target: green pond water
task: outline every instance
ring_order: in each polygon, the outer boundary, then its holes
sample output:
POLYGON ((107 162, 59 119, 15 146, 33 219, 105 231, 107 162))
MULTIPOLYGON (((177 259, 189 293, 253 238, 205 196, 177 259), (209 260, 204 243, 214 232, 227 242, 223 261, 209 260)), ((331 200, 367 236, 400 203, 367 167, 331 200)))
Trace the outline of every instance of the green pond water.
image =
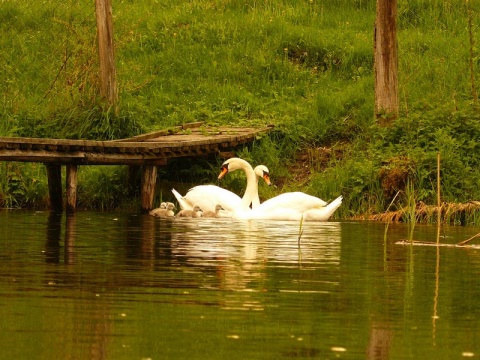
MULTIPOLYGON (((458 359, 480 357, 480 250, 474 247, 466 248, 400 245, 397 241, 409 237, 408 225, 371 222, 345 222, 303 223, 265 221, 236 221, 225 219, 186 219, 162 220, 145 215, 97 212, 79 212, 73 216, 52 215, 48 212, 2 211, 0 218, 0 359, 362 359, 458 359)), ((442 227, 439 242, 454 244, 477 234, 480 229, 472 227, 442 227)), ((414 230, 414 240, 436 241, 437 227, 417 225, 414 230)))

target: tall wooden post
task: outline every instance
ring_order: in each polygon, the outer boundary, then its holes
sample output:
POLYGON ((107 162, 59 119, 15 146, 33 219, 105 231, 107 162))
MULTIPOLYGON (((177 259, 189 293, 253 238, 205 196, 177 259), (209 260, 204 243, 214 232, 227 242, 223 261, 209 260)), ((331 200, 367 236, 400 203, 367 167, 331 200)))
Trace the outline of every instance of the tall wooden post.
POLYGON ((105 99, 109 107, 113 107, 115 110, 117 98, 116 74, 113 35, 113 25, 111 0, 95 0, 96 8, 97 31, 100 69, 100 88, 102 97, 105 99))
POLYGON ((376 17, 374 35, 374 59, 375 81, 375 115, 381 125, 389 126, 398 115, 399 110, 398 87, 398 52, 396 31, 397 27, 397 0, 377 0, 376 5, 376 17))
POLYGON ((152 209, 153 205, 153 201, 155 193, 156 180, 157 174, 157 167, 153 165, 145 165, 142 169, 142 173, 141 196, 141 201, 142 211, 146 212, 152 209))
POLYGON ((67 214, 72 214, 75 212, 76 208, 77 174, 77 165, 70 164, 66 166, 66 210, 67 214))
POLYGON ((61 165, 53 164, 46 164, 49 193, 50 199, 51 211, 57 213, 61 213, 63 210, 63 202, 61 178, 61 165))

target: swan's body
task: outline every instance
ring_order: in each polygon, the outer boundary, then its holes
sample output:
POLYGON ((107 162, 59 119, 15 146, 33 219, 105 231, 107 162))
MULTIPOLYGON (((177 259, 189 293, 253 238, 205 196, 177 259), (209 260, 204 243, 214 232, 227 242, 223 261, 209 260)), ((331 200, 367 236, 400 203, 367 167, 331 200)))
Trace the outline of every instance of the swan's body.
POLYGON ((269 212, 279 208, 283 208, 283 207, 302 212, 314 208, 320 208, 324 207, 328 204, 321 199, 307 194, 302 192, 287 192, 274 197, 263 202, 260 206, 263 212, 269 212))
POLYGON ((192 210, 187 209, 183 209, 179 212, 178 212, 176 216, 179 217, 185 217, 194 218, 203 217, 201 208, 197 205, 196 204, 192 210))
POLYGON ((202 217, 207 218, 214 218, 221 217, 223 216, 219 213, 225 209, 219 204, 217 204, 215 208, 215 212, 208 211, 204 212, 203 211, 202 217))
POLYGON ((175 205, 173 203, 169 202, 168 203, 162 203, 160 208, 157 208, 150 211, 148 214, 152 216, 165 218, 168 217, 172 217, 175 215, 173 210, 175 209, 175 205), (165 208, 162 208, 162 204, 163 205, 165 204, 165 208))
POLYGON ((236 204, 241 203, 241 198, 232 192, 215 185, 199 185, 190 189, 184 197, 174 189, 171 190, 177 200, 181 209, 184 210, 193 210, 196 203, 204 211, 210 211, 214 212, 216 204, 220 204, 226 208, 234 208, 236 204), (228 204, 232 204, 229 207, 228 204))
POLYGON ((220 180, 227 172, 241 169, 245 172, 247 180, 247 187, 243 198, 230 191, 214 185, 199 185, 191 188, 184 197, 174 189, 171 190, 178 202, 181 209, 185 209, 192 210, 195 205, 199 206, 203 212, 215 212, 216 205, 221 205, 226 212, 232 212, 240 208, 245 209, 249 208, 251 202, 253 208, 260 204, 258 196, 258 181, 260 177, 270 184, 268 169, 264 166, 260 165, 253 169, 251 165, 243 159, 237 158, 232 158, 222 163, 222 171, 219 176, 220 180))
MULTIPOLYGON (((286 193, 281 195, 296 194, 304 194, 299 197, 299 201, 295 204, 292 203, 290 207, 286 207, 286 202, 280 203, 280 200, 277 207, 269 206, 275 202, 271 202, 266 208, 262 207, 263 203, 257 208, 248 212, 235 213, 235 217, 247 219, 285 220, 292 220, 297 221, 302 219, 306 221, 327 221, 342 203, 343 197, 340 196, 328 204, 321 206, 305 208, 308 203, 302 204, 301 202, 302 198, 308 200, 307 194, 301 193, 286 193)), ((278 197, 270 199, 274 200, 278 197)), ((319 200, 323 202, 323 200, 316 198, 319 200)))

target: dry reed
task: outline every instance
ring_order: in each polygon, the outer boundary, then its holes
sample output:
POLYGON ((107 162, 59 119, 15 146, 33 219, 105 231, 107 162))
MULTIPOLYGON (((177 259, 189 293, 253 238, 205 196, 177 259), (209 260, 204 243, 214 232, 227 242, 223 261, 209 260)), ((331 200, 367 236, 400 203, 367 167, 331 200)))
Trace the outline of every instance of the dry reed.
MULTIPOLYGON (((440 205, 440 209, 435 205, 428 205, 420 201, 416 206, 415 213, 418 222, 427 223, 436 218, 436 214, 440 213, 442 223, 449 223, 453 219, 459 218, 467 214, 471 214, 480 209, 480 201, 472 201, 465 203, 443 203, 440 205)), ((390 211, 380 214, 373 214, 367 217, 370 220, 375 220, 389 222, 398 222, 405 221, 408 210, 407 206, 395 211, 390 211)))

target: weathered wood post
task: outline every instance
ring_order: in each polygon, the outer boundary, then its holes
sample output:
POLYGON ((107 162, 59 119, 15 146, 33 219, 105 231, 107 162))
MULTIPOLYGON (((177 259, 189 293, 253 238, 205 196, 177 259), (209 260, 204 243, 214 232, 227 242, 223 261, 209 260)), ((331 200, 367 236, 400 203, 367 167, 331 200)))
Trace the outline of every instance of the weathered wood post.
POLYGON ((152 209, 155 192, 156 181, 157 175, 157 166, 153 165, 144 165, 142 168, 142 173, 141 196, 141 203, 142 211, 146 212, 152 209))
POLYGON ((398 115, 399 110, 398 87, 398 55, 396 29, 397 27, 397 0, 377 0, 376 5, 376 16, 374 34, 374 59, 375 81, 375 116, 381 125, 389 126, 398 115))
POLYGON ((66 210, 67 214, 72 214, 75 212, 76 208, 77 173, 77 165, 71 164, 66 166, 66 210))
POLYGON ((51 211, 57 213, 61 213, 63 210, 63 202, 61 178, 61 165, 53 164, 47 164, 46 166, 47 172, 47 176, 49 192, 50 199, 51 211))
POLYGON ((112 107, 116 110, 117 95, 116 78, 115 58, 114 53, 113 30, 112 9, 111 0, 95 0, 96 8, 97 31, 100 71, 100 86, 101 96, 106 100, 108 107, 112 107))

